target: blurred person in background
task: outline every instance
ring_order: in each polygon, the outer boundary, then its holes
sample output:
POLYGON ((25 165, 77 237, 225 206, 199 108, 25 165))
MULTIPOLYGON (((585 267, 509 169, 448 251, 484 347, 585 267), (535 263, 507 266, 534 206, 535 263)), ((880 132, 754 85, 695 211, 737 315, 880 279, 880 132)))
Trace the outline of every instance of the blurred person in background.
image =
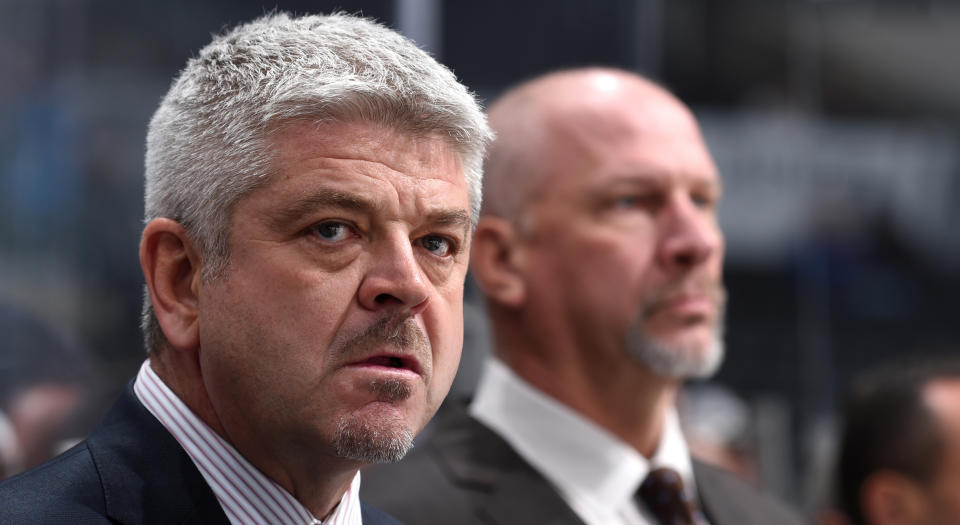
MULTIPOLYGON (((851 525, 948 525, 960 523, 960 358, 941 358, 891 366, 866 374, 855 384, 846 406, 838 460, 838 498, 842 510, 851 525)), ((838 516, 831 514, 832 523, 840 523, 838 516)))
POLYGON ((142 323, 149 359, 91 437, 47 464, 0 484, 0 523, 396 523, 388 516, 359 502, 360 465, 401 459, 444 398, 458 366, 463 336, 462 303, 472 230, 479 212, 482 157, 491 133, 477 101, 452 73, 399 34, 368 20, 345 15, 291 17, 279 12, 218 35, 179 74, 151 120, 147 136, 145 216, 139 255, 146 282, 142 323))
POLYGON ((40 319, 17 307, 0 302, 0 333, 4 334, 3 344, 0 350, 0 479, 11 476, 46 461, 76 442, 88 430, 82 420, 84 404, 89 400, 93 371, 87 355, 40 319))
POLYGON ((547 74, 508 91, 488 112, 496 137, 485 168, 486 195, 471 258, 473 275, 486 296, 494 337, 494 357, 488 360, 472 404, 447 404, 424 442, 401 464, 374 469, 365 475, 365 496, 410 524, 699 524, 730 525, 799 523, 793 513, 727 473, 691 459, 675 410, 676 393, 686 378, 710 376, 721 362, 725 295, 721 275, 724 241, 715 216, 721 189, 717 172, 692 113, 668 91, 630 72, 608 69, 581 69, 547 74), (398 485, 396 478, 417 481, 398 485))
POLYGON ((681 427, 693 457, 726 470, 755 486, 760 486, 751 411, 746 402, 729 389, 716 383, 707 382, 687 385, 681 390, 678 401, 678 413, 681 427))

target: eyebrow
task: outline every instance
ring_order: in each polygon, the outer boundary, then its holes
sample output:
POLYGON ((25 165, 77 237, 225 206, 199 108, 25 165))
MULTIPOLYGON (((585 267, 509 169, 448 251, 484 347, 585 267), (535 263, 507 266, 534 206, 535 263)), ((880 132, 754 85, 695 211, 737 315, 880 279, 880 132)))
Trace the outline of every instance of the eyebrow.
POLYGON ((612 192, 627 190, 657 190, 666 186, 666 177, 646 177, 620 176, 606 180, 596 181, 588 187, 586 193, 589 195, 597 197, 603 197, 612 192))
POLYGON ((274 210, 269 219, 270 226, 281 231, 291 224, 297 222, 307 215, 317 210, 330 208, 363 213, 372 213, 379 207, 373 202, 355 195, 335 190, 323 189, 298 199, 287 206, 274 210))
MULTIPOLYGON (((366 214, 371 214, 377 211, 380 206, 369 200, 356 195, 335 190, 323 189, 303 197, 284 207, 274 210, 268 220, 271 227, 278 230, 282 230, 298 222, 304 217, 320 209, 336 209, 366 214)), ((438 226, 449 226, 462 228, 467 235, 472 230, 472 220, 468 211, 464 209, 440 209, 427 212, 423 217, 426 223, 438 226)))
MULTIPOLYGON (((608 191, 623 188, 654 189, 654 190, 666 187, 672 184, 670 177, 664 175, 660 176, 652 174, 641 178, 630 176, 619 176, 596 184, 590 189, 591 193, 602 194, 608 191)), ((688 179, 685 183, 689 188, 705 188, 715 192, 719 195, 723 189, 722 180, 718 177, 710 180, 705 180, 697 178, 688 179)))
POLYGON ((433 225, 459 227, 463 229, 465 235, 469 235, 472 229, 473 224, 469 212, 463 209, 452 209, 448 210, 440 210, 428 213, 425 221, 433 225))

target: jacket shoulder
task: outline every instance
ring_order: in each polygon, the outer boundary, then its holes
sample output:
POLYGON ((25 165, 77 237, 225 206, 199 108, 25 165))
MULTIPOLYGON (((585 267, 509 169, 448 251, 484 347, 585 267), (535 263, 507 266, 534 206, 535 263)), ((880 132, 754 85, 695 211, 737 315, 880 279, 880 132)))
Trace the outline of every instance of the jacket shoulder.
POLYGON ((708 517, 714 525, 763 525, 775 523, 785 525, 799 525, 804 522, 793 509, 773 497, 763 493, 731 474, 719 468, 694 460, 694 471, 698 492, 708 517))
POLYGON ((107 522, 105 515, 104 495, 97 471, 86 440, 57 457, 35 468, 0 483, 0 523, 88 523, 107 522))
POLYGON ((401 523, 391 516, 361 501, 361 511, 362 521, 364 525, 402 525, 401 523))
POLYGON ((85 441, 49 462, 0 484, 0 523, 86 524, 109 523, 228 523, 227 518, 211 490, 194 464, 176 441, 136 398, 131 382, 105 417, 85 441))

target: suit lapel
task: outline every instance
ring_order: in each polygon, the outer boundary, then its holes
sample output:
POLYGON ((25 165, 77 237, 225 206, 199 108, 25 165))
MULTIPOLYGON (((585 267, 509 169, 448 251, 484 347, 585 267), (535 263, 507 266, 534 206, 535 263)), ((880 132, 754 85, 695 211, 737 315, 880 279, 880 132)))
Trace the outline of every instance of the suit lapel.
POLYGON ((210 488, 185 452, 175 440, 135 397, 131 382, 104 420, 86 441, 102 481, 107 515, 121 523, 138 523, 229 524, 227 519, 210 488))
POLYGON ((523 460, 503 439, 468 415, 463 404, 451 404, 437 426, 433 439, 438 461, 449 474, 454 484, 469 488, 470 493, 477 498, 475 508, 483 521, 499 525, 529 524, 556 525, 582 525, 581 521, 546 480, 523 460))
POLYGON ((735 476, 715 467, 694 461, 693 466, 701 500, 707 515, 713 525, 764 525, 772 523, 787 525, 803 523, 802 519, 790 509, 777 501, 763 495, 754 488, 735 476))
POLYGON ((703 510, 712 525, 728 525, 753 523, 750 515, 744 513, 745 502, 741 494, 743 490, 736 490, 732 485, 733 481, 731 477, 716 468, 693 459, 693 468, 699 496, 703 510))
POLYGON ((538 475, 531 476, 521 473, 505 473, 500 479, 491 494, 483 513, 489 515, 491 522, 501 525, 525 524, 562 525, 579 525, 583 523, 550 485, 538 475))
POLYGON ((401 523, 391 516, 373 507, 367 505, 361 501, 361 518, 363 525, 402 525, 401 523))

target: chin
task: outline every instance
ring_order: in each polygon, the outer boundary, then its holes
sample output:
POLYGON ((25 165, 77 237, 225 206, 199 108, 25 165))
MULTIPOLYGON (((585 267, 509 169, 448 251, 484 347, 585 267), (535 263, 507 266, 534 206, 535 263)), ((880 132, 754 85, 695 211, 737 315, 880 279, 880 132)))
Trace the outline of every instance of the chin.
POLYGON ((631 356, 638 362, 659 376, 680 379, 701 379, 710 377, 717 371, 723 359, 724 353, 723 341, 714 332, 708 335, 700 334, 688 334, 684 337, 672 338, 659 338, 635 333, 628 340, 628 348, 631 356))
POLYGON ((415 433, 405 418, 393 411, 386 412, 379 410, 370 411, 364 410, 343 416, 338 420, 333 442, 335 452, 338 457, 368 463, 389 463, 399 461, 412 447, 415 433))

